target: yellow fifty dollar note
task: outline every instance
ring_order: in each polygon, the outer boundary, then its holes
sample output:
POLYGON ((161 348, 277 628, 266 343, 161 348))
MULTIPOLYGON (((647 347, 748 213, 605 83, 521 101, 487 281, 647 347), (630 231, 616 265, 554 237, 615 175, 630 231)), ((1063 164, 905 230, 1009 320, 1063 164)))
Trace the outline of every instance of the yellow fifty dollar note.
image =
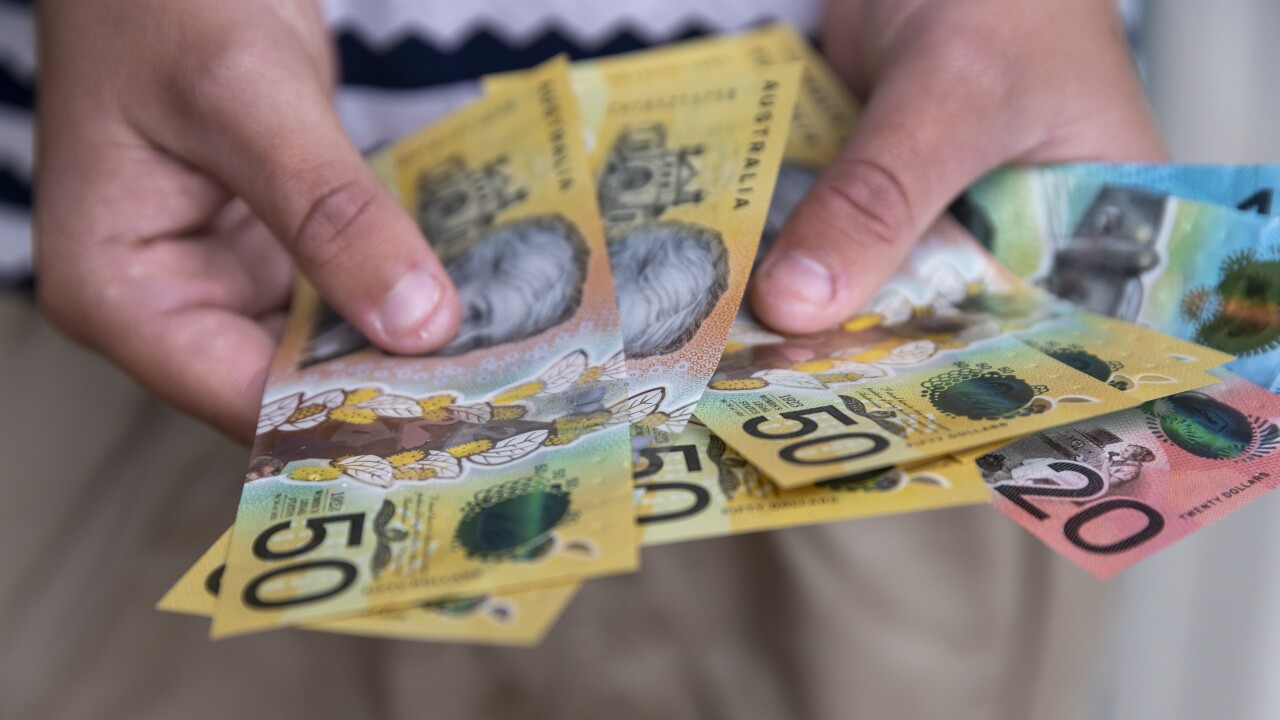
MULTIPOLYGON (((576 584, 508 594, 488 594, 429 602, 402 610, 376 611, 347 619, 306 626, 302 629, 342 634, 363 635, 427 641, 475 643, 518 646, 536 645, 558 618, 577 591, 576 584)), ((157 608, 164 611, 208 617, 212 615, 220 589, 226 554, 231 534, 229 529, 179 580, 157 604, 157 608)))
POLYGON ((828 481, 809 487, 785 491, 695 419, 678 435, 658 438, 656 443, 640 450, 641 463, 636 467, 637 517, 646 546, 872 516, 904 513, 987 502, 989 495, 982 477, 960 472, 960 461, 948 457, 931 461, 927 467, 883 470, 828 481))
POLYGON ((301 285, 269 381, 213 623, 214 636, 306 623, 514 587, 540 586, 636 568, 627 427, 656 408, 626 394, 620 327, 594 189, 563 61, 542 67, 509 92, 481 100, 388 150, 400 197, 415 215, 459 289, 465 314, 459 335, 437 355, 417 358, 389 356, 369 346, 301 285))
POLYGON ((976 444, 1020 435, 1037 429, 1126 408, 1139 402, 1117 389, 1072 368, 1011 337, 996 337, 954 351, 945 349, 955 336, 931 340, 890 328, 872 328, 850 336, 797 336, 747 350, 742 371, 734 358, 720 370, 699 409, 698 418, 783 487, 792 488, 835 477, 936 457, 976 444), (865 349, 884 354, 879 363, 830 357, 833 353, 861 355, 865 349), (813 378, 807 367, 792 369, 797 362, 817 364, 830 371, 813 378), (859 344, 846 349, 830 345, 851 340, 859 344))
POLYGON ((743 293, 763 226, 782 154, 798 86, 798 63, 707 75, 676 86, 649 84, 611 84, 592 160, 622 321, 628 377, 640 387, 662 387, 662 396, 654 396, 659 410, 637 423, 637 428, 678 432, 688 420, 718 360, 743 293))
POLYGON ((1142 401, 1211 382, 1204 372, 1227 357, 1214 351, 1076 311, 1000 272, 954 223, 940 223, 914 251, 907 265, 887 285, 868 310, 836 329, 804 336, 781 336, 740 319, 698 413, 700 419, 783 487, 793 487, 843 475, 921 460, 1045 427, 1130 407, 1142 401), (1145 349, 1131 345, 1146 340, 1145 349))

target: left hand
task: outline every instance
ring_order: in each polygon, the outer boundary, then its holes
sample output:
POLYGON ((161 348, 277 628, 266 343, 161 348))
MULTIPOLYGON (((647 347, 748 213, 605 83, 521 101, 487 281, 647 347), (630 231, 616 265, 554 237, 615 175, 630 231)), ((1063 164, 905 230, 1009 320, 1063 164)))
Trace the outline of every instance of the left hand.
POLYGON ((830 327, 857 311, 896 270, 915 241, 969 184, 992 169, 1011 162, 1042 163, 1076 160, 1163 161, 1167 156, 1131 60, 1113 0, 973 0, 963 3, 940 0, 829 0, 825 15, 823 45, 831 63, 865 103, 862 116, 842 152, 798 206, 756 274, 751 293, 754 312, 769 325, 785 332, 806 333, 830 327))

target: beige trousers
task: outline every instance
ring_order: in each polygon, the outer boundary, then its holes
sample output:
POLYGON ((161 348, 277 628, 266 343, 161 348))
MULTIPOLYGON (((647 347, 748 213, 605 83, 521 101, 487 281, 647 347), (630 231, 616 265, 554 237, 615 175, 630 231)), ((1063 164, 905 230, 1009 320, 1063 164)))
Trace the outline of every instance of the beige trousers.
POLYGON ((1009 720, 1075 718, 1086 695, 1103 588, 990 508, 977 507, 776 532, 646 550, 642 573, 590 582, 541 646, 529 650, 372 640, 290 630, 210 643, 205 620, 155 612, 154 602, 233 520, 248 452, 161 404, 105 361, 58 338, 26 300, 0 297, 0 719, 27 719, 489 718, 801 718, 1009 720))

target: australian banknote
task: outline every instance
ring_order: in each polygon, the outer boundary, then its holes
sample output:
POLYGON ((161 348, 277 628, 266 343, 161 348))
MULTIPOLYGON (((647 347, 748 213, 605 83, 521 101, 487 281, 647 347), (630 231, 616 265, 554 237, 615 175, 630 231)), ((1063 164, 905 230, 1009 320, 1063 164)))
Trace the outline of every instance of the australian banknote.
MULTIPOLYGON (((1238 172, 1199 170, 1134 172, 1129 166, 1097 165, 1065 168, 1025 169, 995 175, 971 194, 974 216, 994 254, 1014 272, 1090 310, 1136 322, 1239 356, 1229 368, 1265 388, 1280 389, 1280 219, 1176 197, 1151 188, 1162 182, 1181 192, 1201 187, 1197 196, 1245 206, 1235 198, 1267 180, 1274 170, 1258 168, 1238 172), (1219 182, 1200 185, 1181 176, 1213 175, 1219 182)), ((1269 208, 1267 190, 1255 190, 1257 209, 1269 208)))
POLYGON ((1204 388, 1146 402, 1139 407, 1077 423, 1040 431, 998 449, 961 454, 969 473, 980 474, 991 487, 995 506, 1057 551, 1102 578, 1109 577, 1158 550, 1249 503, 1280 483, 1280 397, 1225 370, 1222 381, 1204 388))
MULTIPOLYGON (((485 594, 431 601, 403 609, 375 611, 346 619, 302 627, 307 630, 423 641, 456 642, 519 646, 535 645, 544 637, 576 593, 577 585, 564 585, 508 594, 485 594)), ((158 603, 157 608, 164 611, 208 617, 213 614, 225 567, 224 560, 230 540, 229 529, 179 580, 158 603)))
POLYGON ((844 477, 803 488, 785 491, 695 419, 680 434, 662 438, 640 451, 641 459, 635 470, 637 514, 644 545, 655 545, 880 515, 906 513, 989 501, 985 484, 972 473, 963 472, 961 460, 949 457, 930 462, 928 470, 897 468, 844 477))
POLYGON ((421 358, 394 357, 348 342, 351 330, 325 309, 305 283, 300 285, 284 340, 272 367, 214 620, 216 637, 481 593, 503 586, 536 585, 631 569, 637 565, 631 506, 628 425, 657 410, 661 388, 626 387, 622 337, 590 170, 563 61, 544 66, 511 91, 482 99, 391 149, 399 195, 420 223, 459 289, 465 312, 458 337, 439 354, 421 358))
POLYGON ((657 412, 637 425, 637 429, 678 432, 689 418, 718 360, 746 285, 781 159, 799 82, 798 63, 707 75, 680 84, 610 83, 592 162, 622 323, 627 372, 632 384, 661 389, 657 412))

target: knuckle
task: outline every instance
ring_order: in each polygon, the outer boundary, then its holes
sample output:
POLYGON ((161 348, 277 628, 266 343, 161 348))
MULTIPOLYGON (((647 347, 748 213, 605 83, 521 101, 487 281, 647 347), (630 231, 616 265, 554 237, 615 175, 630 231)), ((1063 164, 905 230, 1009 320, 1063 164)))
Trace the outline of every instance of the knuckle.
POLYGON ((377 190, 357 180, 348 180, 329 185, 317 193, 308 205, 301 221, 289 240, 289 248, 314 270, 322 272, 344 254, 345 250, 352 244, 353 229, 375 207, 378 200, 377 190))
POLYGON ((872 160, 856 158, 837 161, 828 182, 819 183, 815 190, 820 193, 819 201, 825 206, 833 208, 833 219, 837 227, 854 228, 854 233, 845 233, 862 244, 878 247, 890 246, 897 243, 905 230, 911 226, 911 210, 904 184, 889 168, 872 160))

